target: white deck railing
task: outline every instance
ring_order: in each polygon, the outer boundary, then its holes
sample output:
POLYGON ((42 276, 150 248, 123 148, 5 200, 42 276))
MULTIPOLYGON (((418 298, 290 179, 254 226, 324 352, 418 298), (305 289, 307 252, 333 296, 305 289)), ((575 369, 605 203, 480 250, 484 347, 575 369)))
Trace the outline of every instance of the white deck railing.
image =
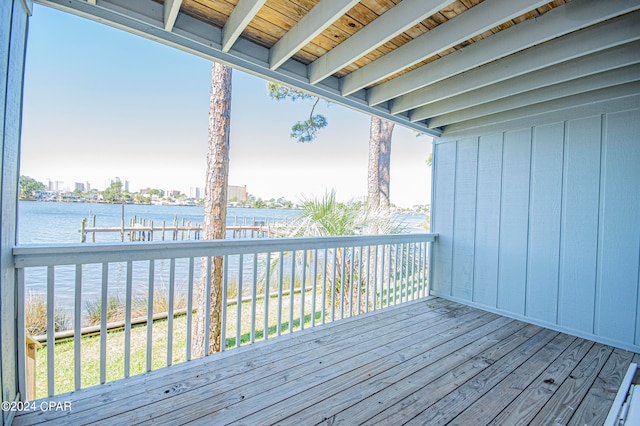
MULTIPOLYGON (((223 257, 221 329, 220 348, 225 350, 309 327, 427 296, 429 246, 437 236, 433 234, 400 234, 396 235, 203 241, 161 243, 19 246, 13 250, 18 284, 18 338, 23 342, 33 339, 47 346, 37 351, 37 367, 33 359, 27 360, 28 345, 19 345, 19 388, 24 400, 53 395, 121 378, 191 359, 197 292, 199 285, 214 286, 210 266, 214 257, 223 257), (42 316, 41 336, 26 317, 27 303, 32 312, 38 300, 42 308, 34 316, 42 316), (124 312, 109 319, 109 310, 119 303, 124 312), (98 324, 88 325, 91 310, 98 324), (41 383, 41 390, 35 395, 35 383, 41 383), (160 298, 166 299, 162 307, 155 306, 160 298), (136 305, 141 305, 141 313, 135 314, 136 305)), ((209 309, 207 305, 204 330, 210 329, 209 309)))

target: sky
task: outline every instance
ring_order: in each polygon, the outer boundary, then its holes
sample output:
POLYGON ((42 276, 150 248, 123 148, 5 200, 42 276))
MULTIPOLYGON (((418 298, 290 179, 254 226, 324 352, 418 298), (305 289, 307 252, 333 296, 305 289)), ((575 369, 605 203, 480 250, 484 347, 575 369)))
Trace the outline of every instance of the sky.
MULTIPOLYGON (((22 142, 20 173, 42 181, 62 181, 71 188, 74 182, 87 182, 101 191, 115 177, 128 181, 132 192, 142 188, 177 189, 188 195, 191 187, 204 187, 211 71, 211 61, 104 25, 36 4, 29 26, 25 79, 22 142)), ((289 137, 291 125, 308 117, 310 102, 273 101, 267 96, 266 81, 234 69, 232 84, 229 185, 247 186, 249 194, 266 199, 284 197, 295 202, 320 196, 335 188, 338 200, 363 199, 367 191, 368 145, 370 117, 336 104, 321 103, 318 111, 326 116, 329 124, 312 143, 298 143, 289 137)), ((429 203, 431 182, 426 160, 431 150, 431 138, 397 125, 393 134, 391 160, 391 202, 402 207, 429 203)))

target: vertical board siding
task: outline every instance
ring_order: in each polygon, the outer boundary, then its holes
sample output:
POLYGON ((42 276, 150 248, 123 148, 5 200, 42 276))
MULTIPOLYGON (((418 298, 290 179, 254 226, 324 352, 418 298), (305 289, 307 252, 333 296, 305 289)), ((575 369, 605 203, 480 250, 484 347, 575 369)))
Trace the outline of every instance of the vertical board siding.
POLYGON ((590 117, 568 122, 565 145, 561 227, 562 231, 560 257, 558 316, 559 325, 586 333, 592 333, 594 325, 594 313, 599 210, 600 179, 601 117, 590 117))
POLYGON ((439 234, 439 241, 434 246, 433 294, 489 308, 498 312, 631 350, 640 350, 640 109, 564 121, 471 139, 436 143, 434 175, 434 232, 439 234))
POLYGON ((433 277, 434 281, 432 289, 436 294, 451 295, 452 250, 454 230, 453 224, 456 162, 456 143, 435 146, 436 151, 434 157, 437 161, 436 166, 437 174, 435 178, 434 190, 438 197, 437 208, 434 212, 433 223, 435 229, 442 229, 445 234, 434 247, 433 259, 437 259, 433 277))
POLYGON ((474 268, 476 196, 478 145, 478 139, 458 141, 455 182, 455 208, 453 225, 455 230, 453 244, 453 264, 457 265, 452 271, 452 296, 468 299, 472 298, 473 286, 473 274, 474 268))
POLYGON ((640 239, 640 146, 640 121, 637 112, 630 111, 622 113, 608 114, 603 134, 604 138, 600 230, 600 247, 597 298, 596 334, 610 336, 616 340, 636 342, 636 323, 638 290, 637 286, 638 266, 638 243, 640 239))
POLYGON ((502 160, 503 134, 480 137, 478 156, 477 197, 475 248, 475 262, 474 281, 484 285, 473 285, 473 300, 481 305, 497 306, 497 297, 500 215, 502 177, 502 160))
POLYGON ((499 265, 498 288, 498 308, 519 314, 525 314, 525 296, 527 268, 527 251, 530 184, 529 180, 531 157, 531 129, 525 129, 506 133, 503 150, 501 219, 500 231, 499 265))
POLYGON ((564 122, 536 128, 533 133, 529 222, 529 241, 527 274, 526 315, 535 317, 548 322, 556 322, 557 318, 558 277, 559 261, 561 199, 562 195, 564 128, 564 122))

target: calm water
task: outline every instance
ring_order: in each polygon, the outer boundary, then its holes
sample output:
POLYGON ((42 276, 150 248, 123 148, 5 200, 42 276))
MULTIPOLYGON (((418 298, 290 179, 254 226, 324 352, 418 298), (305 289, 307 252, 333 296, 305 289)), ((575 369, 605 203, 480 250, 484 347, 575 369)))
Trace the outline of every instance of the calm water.
MULTIPOLYGON (((18 218, 18 244, 47 244, 80 243, 80 227, 82 219, 96 214, 96 227, 120 227, 122 218, 122 206, 109 204, 41 202, 28 202, 24 201, 19 203, 18 218)), ((164 220, 168 225, 173 223, 175 216, 180 220, 190 221, 193 225, 202 223, 203 208, 196 206, 175 206, 125 205, 125 224, 135 215, 138 219, 153 220, 155 226, 161 225, 164 220)), ((227 212, 227 224, 232 225, 236 221, 241 224, 246 216, 246 222, 292 219, 299 215, 297 210, 229 208, 227 212)), ((55 271, 55 291, 56 305, 63 310, 71 310, 73 306, 75 266, 56 266, 55 271)), ((83 265, 82 288, 83 301, 100 299, 102 268, 101 264, 83 265)), ((126 263, 111 263, 109 267, 109 294, 124 298, 126 281, 126 263)), ((28 293, 43 295, 46 291, 46 268, 28 268, 25 275, 25 281, 28 293)), ((144 297, 148 290, 148 262, 133 262, 133 271, 134 292, 144 297)), ((169 281, 169 260, 156 260, 154 281, 156 286, 166 286, 169 281)), ((176 262, 176 284, 178 291, 184 291, 187 283, 188 269, 188 260, 179 258, 176 262)), ((405 232, 425 232, 418 225, 424 221, 424 214, 404 214, 398 218, 406 225, 405 232)), ((120 242, 120 233, 96 233, 96 242, 120 242)), ((252 273, 250 255, 244 255, 244 273, 250 277, 252 273)), ((230 259, 230 273, 237 272, 237 257, 230 259)), ((197 281, 200 269, 197 264, 194 273, 197 281)))
MULTIPOLYGON (((19 205, 18 218, 18 244, 37 244, 80 243, 80 228, 82 219, 96 214, 96 227, 121 227, 122 215, 122 205, 111 204, 20 201, 19 205)), ((181 222, 183 218, 193 224, 202 224, 203 216, 203 208, 199 206, 161 206, 128 204, 124 206, 125 223, 128 225, 131 218, 136 217, 140 219, 153 220, 155 226, 160 226, 164 220, 169 225, 173 224, 175 216, 181 222)), ((227 225, 233 225, 236 216, 241 223, 246 216, 248 222, 278 219, 291 219, 299 215, 297 210, 229 208, 227 212, 227 225)), ((120 233, 97 233, 95 242, 120 242, 120 233)))

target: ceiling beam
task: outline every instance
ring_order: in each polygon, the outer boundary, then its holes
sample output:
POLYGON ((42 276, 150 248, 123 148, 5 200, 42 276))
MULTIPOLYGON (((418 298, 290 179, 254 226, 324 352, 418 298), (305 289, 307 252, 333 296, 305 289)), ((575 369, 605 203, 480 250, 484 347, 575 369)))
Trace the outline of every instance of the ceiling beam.
POLYGON ((172 31, 180 9, 183 0, 165 0, 164 7, 164 29, 167 31, 172 31))
MULTIPOLYGON (((557 64, 632 41, 640 39, 640 11, 638 11, 567 35, 514 54, 424 87, 394 99, 391 108, 391 113, 398 113, 426 105, 483 87, 487 86, 557 64)), ((426 113, 426 108, 416 112, 416 116, 426 113)))
MULTIPOLYGON (((454 116, 456 111, 462 110, 519 94, 541 88, 635 64, 640 63, 640 40, 591 54, 583 56, 577 59, 565 62, 530 73, 505 80, 417 108, 411 112, 410 118, 415 121, 443 115, 454 116)), ((452 122, 442 123, 442 117, 430 119, 428 125, 438 127, 452 122)))
POLYGON ((239 37, 266 1, 267 0, 240 0, 232 12, 225 24, 223 29, 222 52, 228 52, 239 37))
POLYGON ((444 134, 451 134, 465 130, 498 124, 542 114, 546 114, 579 107, 600 102, 629 97, 637 96, 640 92, 640 82, 634 82, 588 92, 540 103, 478 118, 466 121, 456 123, 446 127, 444 134))
POLYGON ((486 0, 463 13, 437 26, 431 30, 374 61, 342 78, 342 94, 347 95, 385 78, 474 37, 500 24, 510 20, 547 3, 547 0, 513 0, 506 2, 502 0, 486 0))
POLYGON ((453 70, 458 73, 462 73, 481 64, 485 64, 560 36, 640 8, 640 3, 636 0, 610 0, 605 2, 594 0, 574 0, 567 4, 555 8, 543 15, 526 21, 479 41, 451 54, 368 90, 368 98, 370 105, 376 105, 451 76, 453 70))
POLYGON ((636 64, 627 67, 616 69, 570 81, 553 85, 490 102, 432 118, 429 122, 429 127, 440 127, 454 123, 472 120, 477 118, 556 99, 573 96, 581 93, 615 86, 640 80, 640 65, 636 64))
POLYGON ((439 138, 435 139, 435 143, 445 143, 451 141, 499 133, 500 134, 512 130, 535 127, 553 123, 557 123, 566 120, 582 119, 585 117, 594 117, 613 112, 640 108, 640 94, 635 94, 630 96, 587 104, 564 110, 538 114, 533 116, 526 116, 504 123, 491 124, 480 127, 476 127, 469 129, 460 129, 454 132, 445 131, 443 135, 439 138))
POLYGON ((403 0, 350 37, 309 65, 309 79, 311 84, 315 84, 351 63, 364 56, 384 43, 393 38, 452 3, 455 0, 403 0))
POLYGON ((288 59, 317 36, 359 2, 359 0, 323 0, 315 6, 292 28, 270 49, 270 69, 274 70, 279 67, 288 59))

